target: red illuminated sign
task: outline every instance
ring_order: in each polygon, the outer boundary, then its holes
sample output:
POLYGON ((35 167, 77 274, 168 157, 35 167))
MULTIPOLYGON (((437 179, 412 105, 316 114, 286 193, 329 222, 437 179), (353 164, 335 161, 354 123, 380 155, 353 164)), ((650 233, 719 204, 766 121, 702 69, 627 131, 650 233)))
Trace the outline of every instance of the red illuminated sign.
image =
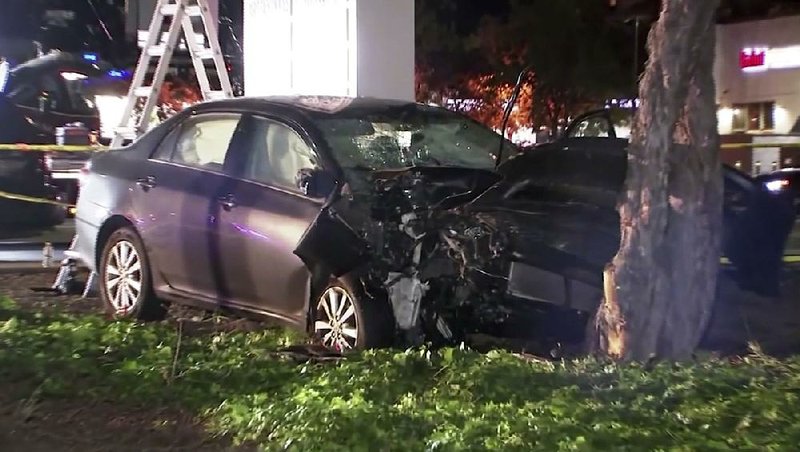
POLYGON ((745 48, 740 51, 739 61, 741 69, 748 69, 752 70, 755 69, 766 68, 767 48, 745 48))

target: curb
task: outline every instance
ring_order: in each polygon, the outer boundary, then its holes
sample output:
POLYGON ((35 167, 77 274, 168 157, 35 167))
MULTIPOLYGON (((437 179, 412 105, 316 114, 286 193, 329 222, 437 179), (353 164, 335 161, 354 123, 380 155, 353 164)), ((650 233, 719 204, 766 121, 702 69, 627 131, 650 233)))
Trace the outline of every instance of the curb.
POLYGON ((40 263, 0 263, 0 275, 17 274, 34 274, 57 273, 60 267, 42 267, 40 263))
MULTIPOLYGON (((11 263, 6 263, 0 262, 0 275, 17 274, 45 274, 50 273, 57 274, 61 267, 59 266, 42 267, 40 263, 27 262, 11 263)), ((80 272, 86 272, 89 270, 85 266, 79 265, 75 268, 80 272)))
MULTIPOLYGON (((43 246, 48 241, 0 241, 0 251, 8 249, 12 249, 21 248, 30 249, 32 248, 37 249, 43 246)), ((50 242, 54 248, 68 248, 71 244, 68 242, 50 242)))

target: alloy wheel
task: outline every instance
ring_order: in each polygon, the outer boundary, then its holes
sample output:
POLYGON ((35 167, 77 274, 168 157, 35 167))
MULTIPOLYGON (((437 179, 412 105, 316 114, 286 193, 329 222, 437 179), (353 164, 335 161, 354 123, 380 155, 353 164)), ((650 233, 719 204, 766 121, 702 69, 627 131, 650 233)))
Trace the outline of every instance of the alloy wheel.
POLYGON ((112 247, 106 263, 105 274, 105 282, 106 294, 111 305, 118 314, 128 314, 134 307, 142 290, 142 272, 140 256, 132 243, 122 239, 112 247))
POLYGON ((355 304, 347 291, 340 287, 329 287, 319 299, 316 312, 316 320, 314 324, 315 335, 320 339, 325 347, 341 352, 354 349, 358 340, 358 325, 355 304))

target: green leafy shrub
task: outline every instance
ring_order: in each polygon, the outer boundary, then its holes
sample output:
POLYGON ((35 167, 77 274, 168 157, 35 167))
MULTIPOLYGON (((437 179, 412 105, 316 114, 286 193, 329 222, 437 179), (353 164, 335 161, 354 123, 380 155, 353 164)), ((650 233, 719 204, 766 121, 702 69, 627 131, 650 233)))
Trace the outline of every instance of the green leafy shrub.
POLYGON ((143 325, 125 322, 110 323, 96 316, 28 315, 16 311, 14 303, 4 299, 0 303, 0 384, 39 390, 42 398, 95 398, 123 403, 181 407, 204 417, 213 432, 260 443, 268 450, 334 451, 421 450, 531 450, 554 451, 607 450, 795 450, 800 441, 800 359, 780 361, 757 355, 737 362, 708 359, 690 365, 658 364, 654 366, 615 365, 587 359, 560 363, 527 360, 505 352, 478 353, 464 349, 388 351, 369 351, 335 363, 299 364, 274 353, 278 349, 299 339, 296 335, 279 329, 252 333, 218 333, 182 336, 177 360, 178 330, 169 324, 143 325))

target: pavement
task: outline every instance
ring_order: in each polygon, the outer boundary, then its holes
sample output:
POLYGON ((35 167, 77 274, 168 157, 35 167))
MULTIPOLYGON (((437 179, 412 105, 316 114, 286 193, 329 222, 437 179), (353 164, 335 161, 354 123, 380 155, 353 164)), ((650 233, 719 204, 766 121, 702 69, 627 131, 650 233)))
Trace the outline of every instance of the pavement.
POLYGON ((52 260, 52 265, 57 266, 64 257, 64 252, 69 246, 75 232, 74 219, 69 219, 62 224, 52 228, 43 230, 0 231, 0 270, 19 264, 28 264, 37 263, 41 268, 43 257, 43 250, 46 242, 50 242, 54 249, 52 260))

